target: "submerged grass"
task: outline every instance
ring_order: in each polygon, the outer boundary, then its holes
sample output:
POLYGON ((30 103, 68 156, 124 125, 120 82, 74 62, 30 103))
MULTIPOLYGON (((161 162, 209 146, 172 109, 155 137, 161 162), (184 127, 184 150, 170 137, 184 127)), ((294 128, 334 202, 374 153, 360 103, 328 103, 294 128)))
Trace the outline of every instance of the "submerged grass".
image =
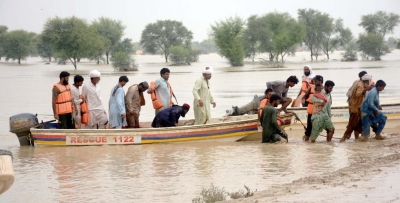
POLYGON ((232 199, 246 198, 254 195, 254 192, 251 191, 250 188, 245 185, 244 185, 246 192, 243 190, 238 190, 240 191, 230 193, 225 191, 225 188, 220 188, 211 184, 209 188, 203 188, 201 194, 200 192, 201 197, 197 197, 193 199, 192 198, 192 203, 214 203, 214 202, 226 200, 228 196, 232 199))

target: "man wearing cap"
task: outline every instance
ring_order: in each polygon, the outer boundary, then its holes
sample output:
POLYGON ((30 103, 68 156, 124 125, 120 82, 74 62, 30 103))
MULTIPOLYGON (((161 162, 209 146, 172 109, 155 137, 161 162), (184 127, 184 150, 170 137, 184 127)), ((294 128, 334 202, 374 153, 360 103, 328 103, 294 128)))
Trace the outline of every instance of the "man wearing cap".
POLYGON ((82 95, 87 104, 89 113, 89 120, 87 125, 86 126, 87 129, 105 129, 108 122, 106 111, 102 103, 101 97, 100 94, 100 88, 99 83, 101 74, 98 70, 94 70, 89 73, 90 81, 90 82, 83 86, 82 91, 82 95))
POLYGON ((180 116, 185 117, 186 113, 189 111, 190 107, 189 105, 185 103, 181 106, 175 106, 161 111, 157 114, 152 123, 152 127, 156 128, 161 127, 171 127, 178 126, 178 123, 180 116))
POLYGON ((368 75, 367 74, 363 74, 362 78, 356 84, 352 90, 350 99, 348 100, 349 102, 349 111, 350 115, 348 123, 347 128, 343 136, 340 140, 340 142, 344 142, 345 140, 350 138, 353 131, 354 131, 355 139, 358 139, 359 135, 359 133, 362 133, 361 112, 361 106, 363 101, 365 97, 366 92, 370 90, 371 89, 370 82, 372 78, 368 75))
POLYGON ((129 128, 139 128, 139 118, 141 109, 142 108, 140 107, 145 105, 145 100, 143 96, 143 92, 147 90, 149 87, 148 83, 145 81, 138 84, 134 84, 128 88, 128 90, 125 97, 125 102, 127 113, 127 123, 129 128))
POLYGON ((204 67, 202 71, 202 77, 196 81, 192 91, 194 98, 193 107, 194 105, 195 125, 207 124, 205 123, 211 118, 210 107, 211 103, 215 109, 216 104, 210 90, 210 84, 209 80, 210 80, 213 72, 213 68, 211 67, 204 67))

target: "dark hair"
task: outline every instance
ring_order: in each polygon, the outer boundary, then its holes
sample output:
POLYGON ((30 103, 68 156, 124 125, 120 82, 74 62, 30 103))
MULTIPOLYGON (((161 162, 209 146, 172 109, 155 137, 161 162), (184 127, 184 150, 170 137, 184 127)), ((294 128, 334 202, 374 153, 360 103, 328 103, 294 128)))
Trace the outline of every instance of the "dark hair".
POLYGON ((170 70, 167 68, 162 68, 160 71, 160 75, 162 75, 166 73, 170 73, 170 70))
POLYGON ((314 81, 317 80, 322 82, 323 84, 323 76, 319 75, 317 75, 314 77, 314 81))
POLYGON ((122 81, 126 82, 129 82, 129 80, 127 76, 120 76, 119 81, 120 82, 124 82, 122 81))
POLYGON ((274 91, 270 88, 268 88, 265 90, 265 94, 269 94, 267 93, 272 92, 274 91))
POLYGON ((296 84, 298 84, 299 81, 296 76, 290 76, 287 80, 286 82, 292 82, 296 84))
POLYGON ((60 79, 66 77, 70 76, 70 74, 66 71, 62 71, 59 76, 60 79))
POLYGON ((376 83, 376 87, 379 87, 386 86, 386 83, 382 80, 378 80, 376 83))
POLYGON ((273 94, 270 98, 270 103, 275 102, 273 101, 279 100, 280 101, 281 100, 281 96, 280 96, 277 94, 273 94))
POLYGON ((75 75, 74 78, 74 84, 81 82, 85 81, 84 80, 84 78, 80 75, 75 75))
POLYGON ((325 87, 331 87, 335 86, 335 83, 333 81, 329 80, 328 79, 325 83, 325 87))
POLYGON ((359 78, 361 78, 366 74, 368 73, 366 71, 362 71, 358 74, 359 78))

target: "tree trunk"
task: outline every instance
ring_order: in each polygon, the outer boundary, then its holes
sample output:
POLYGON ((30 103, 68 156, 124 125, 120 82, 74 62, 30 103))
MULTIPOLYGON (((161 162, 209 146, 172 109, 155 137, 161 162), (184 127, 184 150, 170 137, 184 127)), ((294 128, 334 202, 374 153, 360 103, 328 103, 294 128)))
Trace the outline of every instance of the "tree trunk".
POLYGON ((79 63, 81 58, 78 58, 77 61, 77 63, 78 61, 79 63))
POLYGON ((316 62, 318 59, 318 54, 315 54, 316 62))
POLYGON ((329 52, 327 52, 326 54, 327 56, 328 61, 329 59, 329 52))
POLYGON ((311 47, 310 50, 311 54, 310 52, 311 60, 312 62, 313 60, 313 51, 311 47))
POLYGON ((21 63, 20 62, 20 58, 18 58, 18 62, 19 66, 21 63))
POLYGON ((168 62, 168 55, 167 54, 163 54, 165 55, 165 60, 167 64, 168 62))
POLYGON ((50 63, 52 59, 51 58, 53 57, 49 56, 49 61, 50 63))
POLYGON ((283 59, 284 55, 281 54, 281 61, 283 64, 283 59))
POLYGON ((100 63, 99 59, 100 60, 99 56, 97 59, 97 65, 101 64, 100 63))
POLYGON ((106 54, 107 66, 109 63, 109 52, 106 52, 106 54))

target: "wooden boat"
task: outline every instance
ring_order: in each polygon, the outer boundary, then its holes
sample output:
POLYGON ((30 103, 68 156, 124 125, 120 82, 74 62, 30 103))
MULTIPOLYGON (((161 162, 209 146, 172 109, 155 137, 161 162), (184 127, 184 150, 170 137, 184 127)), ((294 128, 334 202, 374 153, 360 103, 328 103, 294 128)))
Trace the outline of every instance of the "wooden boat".
POLYGON ((0 194, 4 193, 6 191, 11 187, 14 182, 14 174, 12 162, 12 153, 8 151, 4 150, 0 150, 0 194))
MULTIPOLYGON (((210 119, 205 125, 193 125, 194 120, 180 121, 179 126, 170 128, 151 128, 149 122, 141 123, 142 128, 134 129, 45 129, 31 128, 30 131, 35 145, 93 145, 116 144, 146 144, 172 142, 197 141, 206 140, 226 140, 235 141, 247 136, 258 132, 258 122, 257 115, 245 115, 241 116, 217 118, 210 119)), ((289 126, 292 121, 292 114, 281 117, 284 122, 283 127, 289 126)))

